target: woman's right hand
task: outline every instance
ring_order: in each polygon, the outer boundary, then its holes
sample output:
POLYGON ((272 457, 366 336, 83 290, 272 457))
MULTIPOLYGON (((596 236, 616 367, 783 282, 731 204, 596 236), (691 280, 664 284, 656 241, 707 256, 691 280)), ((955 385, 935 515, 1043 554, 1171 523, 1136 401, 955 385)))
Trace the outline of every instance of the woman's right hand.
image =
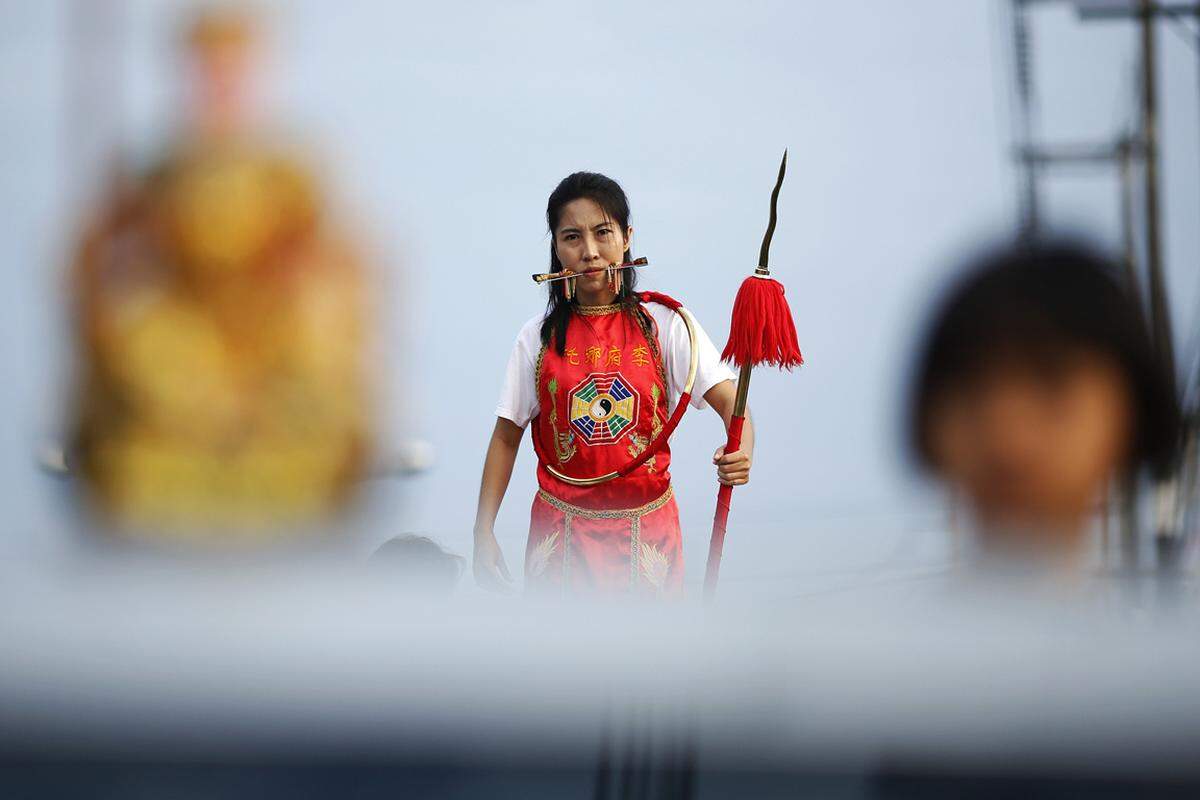
POLYGON ((506 565, 502 551, 492 531, 476 531, 474 543, 473 570, 477 584, 486 589, 510 594, 513 590, 513 581, 506 565))

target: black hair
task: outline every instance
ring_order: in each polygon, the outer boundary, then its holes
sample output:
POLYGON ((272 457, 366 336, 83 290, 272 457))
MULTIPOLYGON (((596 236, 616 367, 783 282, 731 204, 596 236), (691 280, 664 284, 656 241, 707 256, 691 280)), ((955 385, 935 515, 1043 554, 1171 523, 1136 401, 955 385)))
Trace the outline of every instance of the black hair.
POLYGON ((947 389, 990 367, 999 356, 1014 355, 1045 363, 1062 352, 1085 350, 1108 357, 1121 369, 1134 403, 1134 428, 1127 469, 1147 466, 1159 477, 1166 475, 1173 465, 1181 433, 1179 408, 1170 366, 1164 364, 1155 348, 1140 303, 1116 263, 1081 245, 1067 242, 1025 242, 992 251, 979 258, 941 303, 930 324, 918 358, 909 399, 910 446, 923 467, 936 468, 930 441, 930 417, 934 404, 947 389))
MULTIPOLYGON (((581 171, 573 173, 562 180, 553 191, 548 200, 546 213, 548 229, 551 237, 550 250, 550 273, 564 269, 555 252, 554 237, 563 208, 572 201, 583 198, 590 199, 597 203, 607 216, 620 227, 622 236, 628 230, 630 214, 629 204, 625 192, 616 181, 601 174, 581 171)), ((552 345, 561 356, 565 350, 567 328, 571 314, 571 302, 564 297, 561 282, 548 283, 549 296, 546 313, 540 332, 542 345, 552 345)), ((635 309, 634 292, 636 284, 636 270, 625 270, 621 289, 617 297, 618 302, 635 309)), ((624 251, 624 261, 632 260, 629 248, 624 251)))

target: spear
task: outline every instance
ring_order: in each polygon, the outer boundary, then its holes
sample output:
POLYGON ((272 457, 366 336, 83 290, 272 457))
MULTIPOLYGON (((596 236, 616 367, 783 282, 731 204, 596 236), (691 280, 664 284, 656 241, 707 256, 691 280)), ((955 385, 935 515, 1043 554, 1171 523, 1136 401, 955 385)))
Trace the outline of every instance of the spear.
MULTIPOLYGON (((729 425, 725 453, 732 453, 740 448, 752 368, 760 363, 788 369, 803 364, 791 311, 785 298, 783 285, 772 278, 768 266, 769 250, 777 221, 777 201, 786 171, 787 153, 785 149, 771 198, 769 222, 761 245, 758 265, 753 274, 744 280, 738 292, 732 312, 729 338, 721 357, 739 366, 739 376, 733 412, 729 425)), ((720 485, 711 536, 704 588, 705 599, 711 600, 715 592, 726 533, 733 486, 720 485)))

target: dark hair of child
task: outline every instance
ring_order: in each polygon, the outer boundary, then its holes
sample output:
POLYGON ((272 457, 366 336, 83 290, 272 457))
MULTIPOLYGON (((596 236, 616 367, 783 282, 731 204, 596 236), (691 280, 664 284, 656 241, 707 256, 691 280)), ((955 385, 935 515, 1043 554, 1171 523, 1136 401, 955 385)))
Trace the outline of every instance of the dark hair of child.
POLYGON ((1159 478, 1168 473, 1176 456, 1180 432, 1180 416, 1171 373, 1156 353, 1142 308, 1117 264, 1086 247, 1072 243, 1022 243, 989 252, 974 263, 938 306, 920 349, 909 399, 909 434, 911 447, 922 467, 935 468, 930 439, 931 412, 942 393, 980 375, 1002 359, 1021 359, 1036 367, 1052 370, 1072 354, 1084 352, 1109 358, 1122 372, 1134 404, 1134 430, 1127 470, 1147 467, 1159 478))

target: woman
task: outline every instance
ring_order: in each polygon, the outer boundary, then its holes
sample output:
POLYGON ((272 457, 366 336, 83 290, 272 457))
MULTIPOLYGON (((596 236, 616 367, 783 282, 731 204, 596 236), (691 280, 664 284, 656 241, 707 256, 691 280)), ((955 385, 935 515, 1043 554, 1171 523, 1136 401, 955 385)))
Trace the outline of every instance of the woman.
MULTIPOLYGON (((525 559, 526 586, 574 592, 618 592, 648 595, 678 594, 683 579, 680 526, 669 477, 670 452, 666 444, 631 474, 593 486, 578 486, 555 476, 555 472, 577 479, 614 471, 655 445, 683 388, 690 361, 690 340, 685 322, 671 309, 656 303, 641 303, 633 291, 636 279, 634 270, 610 270, 550 283, 547 312, 529 321, 519 333, 510 358, 484 466, 475 526, 474 573, 481 585, 503 590, 512 580, 494 533, 494 522, 509 481, 524 427, 529 423, 539 457, 539 490, 534 499, 525 559)), ((550 270, 580 272, 631 260, 628 198, 616 182, 600 174, 579 172, 566 177, 548 198, 547 219, 551 239, 550 270)), ((692 405, 708 404, 729 424, 736 395, 732 375, 703 331, 695 326, 698 355, 692 405)), ((735 485, 747 483, 755 435, 748 419, 739 451, 727 454, 719 447, 713 458, 720 482, 735 485)))
POLYGON ((1073 572, 1081 565, 1091 514, 1111 479, 1131 477, 1144 467, 1157 479, 1169 474, 1179 438, 1178 411, 1169 376, 1156 354, 1136 298, 1121 284, 1118 267, 1082 248, 1062 245, 1024 245, 989 255, 949 297, 936 315, 918 365, 911 405, 912 444, 920 460, 966 499, 973 514, 981 553, 990 564, 996 557, 1073 572))

